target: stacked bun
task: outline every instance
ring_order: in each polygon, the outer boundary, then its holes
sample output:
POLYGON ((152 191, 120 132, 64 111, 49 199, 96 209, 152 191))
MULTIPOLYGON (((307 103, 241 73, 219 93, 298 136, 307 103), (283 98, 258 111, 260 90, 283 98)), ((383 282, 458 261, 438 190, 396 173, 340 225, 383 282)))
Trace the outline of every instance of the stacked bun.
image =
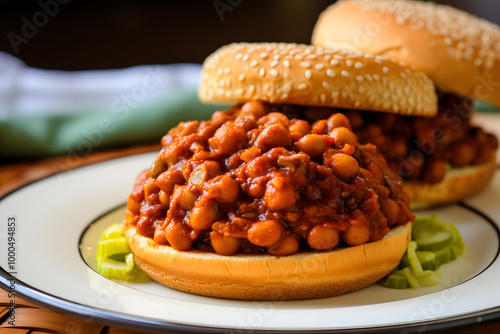
MULTIPOLYGON (((434 128, 434 133, 425 139, 439 144, 443 129, 450 132, 467 132, 452 145, 444 145, 439 157, 423 149, 416 149, 428 162, 415 162, 413 167, 425 169, 427 164, 437 164, 437 160, 451 165, 451 171, 445 174, 444 163, 439 166, 441 176, 425 179, 420 172, 420 177, 406 177, 405 188, 411 198, 413 207, 426 207, 458 201, 474 195, 487 185, 495 170, 498 141, 495 137, 470 124, 470 118, 473 110, 471 99, 478 99, 500 106, 500 86, 494 83, 500 82, 500 28, 496 25, 449 6, 438 5, 431 2, 390 0, 384 1, 356 0, 340 1, 326 9, 320 16, 313 32, 312 44, 324 47, 342 47, 353 51, 385 56, 409 65, 427 75, 435 84, 439 91, 440 109, 436 117, 442 119, 428 121, 434 128), (458 161, 452 159, 459 152, 465 152, 468 157, 458 161), (475 151, 476 155, 472 157, 471 151, 475 151)), ((409 152, 404 152, 399 162, 408 163, 409 152)), ((421 140, 414 131, 409 141, 421 140)))

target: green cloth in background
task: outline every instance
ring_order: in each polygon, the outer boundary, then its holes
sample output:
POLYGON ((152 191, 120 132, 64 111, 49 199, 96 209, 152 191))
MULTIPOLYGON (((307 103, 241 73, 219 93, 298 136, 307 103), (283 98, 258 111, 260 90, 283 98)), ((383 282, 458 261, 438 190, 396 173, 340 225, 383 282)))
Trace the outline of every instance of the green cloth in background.
POLYGON ((69 154, 83 156, 104 149, 129 145, 159 142, 162 136, 181 121, 209 119, 215 110, 226 110, 225 106, 203 105, 199 100, 196 91, 182 91, 175 95, 148 105, 133 108, 123 104, 113 110, 107 109, 75 113, 12 117, 5 119, 0 119, 0 158, 30 158, 69 154))

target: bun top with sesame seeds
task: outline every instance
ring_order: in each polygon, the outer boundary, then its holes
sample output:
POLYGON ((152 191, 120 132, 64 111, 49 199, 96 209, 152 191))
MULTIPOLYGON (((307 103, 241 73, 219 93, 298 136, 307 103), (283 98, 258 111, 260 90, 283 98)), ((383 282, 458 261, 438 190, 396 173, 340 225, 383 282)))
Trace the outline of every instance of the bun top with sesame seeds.
POLYGON ((384 56, 376 56, 344 50, 317 47, 306 45, 282 43, 236 43, 222 47, 207 58, 203 65, 199 94, 200 100, 204 102, 215 103, 225 102, 238 103, 254 100, 259 100, 277 103, 359 109, 422 116, 434 116, 437 111, 437 99, 433 83, 423 73, 414 71, 403 63, 391 60, 384 56))
POLYGON ((343 0, 327 8, 320 16, 313 32, 312 43, 317 46, 328 47, 339 44, 356 51, 385 56, 408 63, 427 74, 440 90, 447 92, 479 99, 500 106, 500 27, 494 24, 449 6, 435 4, 431 2, 391 0, 378 1, 362 0, 343 0))

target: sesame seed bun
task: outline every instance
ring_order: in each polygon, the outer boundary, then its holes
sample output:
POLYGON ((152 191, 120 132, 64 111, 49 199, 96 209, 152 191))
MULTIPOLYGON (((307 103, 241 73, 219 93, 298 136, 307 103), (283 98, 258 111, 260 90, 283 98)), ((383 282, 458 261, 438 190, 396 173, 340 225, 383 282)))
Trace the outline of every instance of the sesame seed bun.
POLYGON ((358 0, 354 1, 340 1, 328 7, 320 16, 312 34, 312 43, 317 46, 330 47, 341 45, 355 51, 384 56, 408 63, 429 76, 440 90, 447 92, 479 99, 500 106, 500 27, 462 11, 451 7, 422 1, 395 1, 391 0, 379 1, 358 0))
POLYGON ((203 65, 199 96, 201 101, 209 103, 236 103, 259 100, 277 103, 346 108, 352 108, 420 116, 434 116, 437 111, 437 98, 433 84, 423 73, 414 71, 401 62, 391 60, 384 56, 376 56, 352 52, 339 49, 328 49, 306 45, 279 43, 235 43, 221 48, 208 57, 203 65))
POLYGON ((394 228, 381 240, 356 246, 325 252, 309 252, 280 257, 265 255, 236 255, 226 256, 198 251, 179 251, 169 246, 156 244, 153 240, 137 233, 135 226, 125 224, 124 232, 133 253, 136 264, 151 277, 163 285, 179 290, 200 295, 233 299, 250 300, 285 300, 306 299, 330 297, 360 289, 374 283, 392 271, 399 263, 409 243, 411 236, 411 224, 409 223, 394 228))
POLYGON ((457 202, 470 197, 478 193, 488 185, 494 174, 497 167, 497 162, 495 154, 490 160, 480 165, 468 166, 460 168, 454 168, 447 172, 445 179, 439 183, 435 184, 430 184, 414 181, 407 181, 402 183, 403 189, 411 199, 410 209, 423 209, 453 203, 457 202))

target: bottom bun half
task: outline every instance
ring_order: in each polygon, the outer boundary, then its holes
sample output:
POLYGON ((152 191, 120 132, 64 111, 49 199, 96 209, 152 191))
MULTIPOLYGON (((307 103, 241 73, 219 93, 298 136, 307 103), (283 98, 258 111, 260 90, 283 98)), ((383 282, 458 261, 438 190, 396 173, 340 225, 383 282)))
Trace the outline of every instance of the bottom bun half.
POLYGON ((381 240, 353 247, 344 248, 326 252, 311 252, 279 257, 268 255, 242 255, 222 256, 217 254, 198 251, 179 251, 169 246, 159 245, 151 239, 138 234, 134 226, 125 226, 125 235, 133 253, 136 264, 152 278, 165 286, 182 291, 199 295, 232 299, 249 300, 292 300, 330 297, 357 290, 375 283, 394 269, 399 263, 406 250, 411 237, 411 223, 395 227, 381 240))
POLYGON ((487 186, 492 178, 497 167, 497 163, 496 154, 484 164, 451 169, 446 175, 445 179, 439 183, 435 184, 430 184, 414 181, 407 181, 403 183, 403 189, 410 198, 410 209, 423 209, 458 202, 477 194, 487 186))

